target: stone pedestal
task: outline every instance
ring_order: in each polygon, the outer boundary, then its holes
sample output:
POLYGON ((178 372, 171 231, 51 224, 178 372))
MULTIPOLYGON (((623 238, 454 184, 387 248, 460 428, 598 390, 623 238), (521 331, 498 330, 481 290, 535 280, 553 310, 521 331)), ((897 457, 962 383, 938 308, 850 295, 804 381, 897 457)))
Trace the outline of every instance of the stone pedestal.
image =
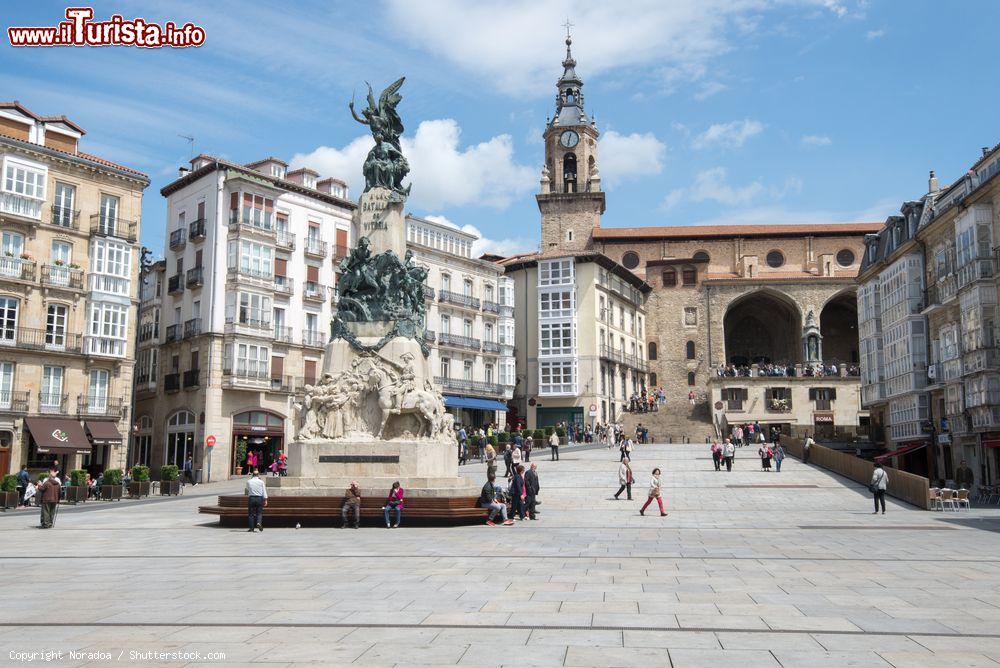
POLYGON ((361 194, 358 206, 353 215, 352 222, 356 239, 364 236, 369 238, 373 252, 377 254, 390 249, 400 258, 404 257, 406 249, 406 235, 403 197, 385 188, 374 188, 361 194))

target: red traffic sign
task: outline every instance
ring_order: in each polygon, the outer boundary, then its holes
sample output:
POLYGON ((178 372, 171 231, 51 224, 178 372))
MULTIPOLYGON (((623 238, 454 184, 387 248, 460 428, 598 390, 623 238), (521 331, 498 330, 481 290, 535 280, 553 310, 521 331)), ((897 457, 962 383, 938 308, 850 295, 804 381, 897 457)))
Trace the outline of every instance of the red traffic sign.
POLYGON ((216 438, 214 435, 210 435, 206 437, 206 446, 209 447, 213 447, 216 443, 216 438))

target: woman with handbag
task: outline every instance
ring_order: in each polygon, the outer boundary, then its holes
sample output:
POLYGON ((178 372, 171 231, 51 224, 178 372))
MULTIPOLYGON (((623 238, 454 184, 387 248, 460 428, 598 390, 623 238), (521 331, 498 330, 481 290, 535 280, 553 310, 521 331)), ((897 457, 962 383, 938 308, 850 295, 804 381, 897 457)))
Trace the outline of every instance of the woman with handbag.
POLYGON ((398 528, 401 520, 401 513, 404 506, 404 490, 398 481, 393 483, 384 507, 384 517, 387 528, 398 528), (390 525, 390 511, 394 510, 396 515, 396 519, 394 524, 390 525))
POLYGON ((659 508, 661 517, 668 515, 664 510, 662 499, 661 482, 660 478, 661 472, 659 468, 655 468, 652 472, 649 488, 648 497, 646 502, 640 510, 640 515, 644 515, 645 510, 655 498, 659 508))
POLYGON ((613 495, 617 501, 623 491, 627 491, 627 499, 632 501, 632 495, 631 488, 634 481, 633 473, 631 468, 629 459, 625 458, 620 465, 618 475, 620 486, 619 490, 613 495))

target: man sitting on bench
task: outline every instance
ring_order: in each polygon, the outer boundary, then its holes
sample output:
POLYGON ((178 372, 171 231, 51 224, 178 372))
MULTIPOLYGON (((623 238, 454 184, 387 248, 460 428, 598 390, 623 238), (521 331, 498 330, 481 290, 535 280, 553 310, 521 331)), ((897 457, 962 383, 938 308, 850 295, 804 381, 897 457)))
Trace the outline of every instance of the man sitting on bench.
POLYGON ((342 528, 348 528, 348 514, 353 508, 354 519, 353 524, 353 528, 358 529, 360 522, 360 513, 362 496, 357 482, 352 481, 349 487, 346 491, 342 507, 342 515, 343 523, 342 528))
POLYGON ((495 526, 494 519, 499 512, 503 525, 510 526, 514 524, 513 520, 508 519, 507 514, 507 506, 502 500, 498 500, 498 490, 494 483, 495 481, 495 475, 491 473, 488 476, 488 481, 484 484, 479 501, 479 505, 484 508, 488 508, 490 512, 486 524, 489 526, 495 526))

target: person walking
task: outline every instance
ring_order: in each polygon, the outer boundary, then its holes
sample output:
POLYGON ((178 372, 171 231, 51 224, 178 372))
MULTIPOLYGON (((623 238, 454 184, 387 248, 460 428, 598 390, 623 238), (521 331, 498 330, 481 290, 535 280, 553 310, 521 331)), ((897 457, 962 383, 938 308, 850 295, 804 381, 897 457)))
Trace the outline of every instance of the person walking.
POLYGON ((487 466, 487 476, 495 476, 497 464, 496 465, 497 454, 492 444, 488 442, 485 449, 486 455, 485 459, 487 466))
POLYGON ((869 487, 873 494, 874 504, 874 514, 878 514, 880 503, 882 515, 886 512, 885 496, 888 480, 888 475, 882 467, 881 463, 876 463, 872 478, 869 487))
POLYGON ((513 525, 514 521, 507 518, 507 508, 506 504, 498 500, 498 491, 495 485, 495 474, 489 474, 488 479, 482 488, 479 503, 481 507, 489 509, 489 514, 486 524, 489 526, 495 526, 494 520, 499 513, 503 525, 508 526, 513 525))
POLYGON ((459 464, 462 465, 466 463, 468 454, 468 438, 466 429, 462 426, 459 430, 457 436, 458 440, 459 458, 459 464))
POLYGON ((688 399, 691 406, 694 406, 696 403, 696 396, 694 391, 693 390, 688 392, 688 399))
POLYGON ((522 464, 523 456, 522 450, 520 446, 515 446, 512 451, 511 457, 512 469, 516 469, 520 465, 522 464))
POLYGON ((342 506, 342 517, 343 523, 341 528, 348 529, 348 518, 349 512, 353 510, 354 519, 353 524, 353 528, 358 529, 360 522, 360 512, 362 496, 358 483, 352 480, 349 487, 346 491, 342 506))
POLYGON ((762 471, 770 471, 770 464, 771 452, 767 444, 762 444, 758 450, 758 455, 760 458, 762 471))
POLYGON ((526 437, 524 438, 523 453, 524 462, 530 462, 530 455, 533 445, 534 445, 532 433, 528 431, 526 437))
POLYGON ((258 468, 252 469, 251 477, 246 481, 245 492, 248 498, 248 532, 253 532, 255 528, 262 532, 263 530, 262 524, 263 508, 267 506, 267 491, 263 480, 260 479, 258 468))
POLYGON ((803 457, 802 459, 804 464, 808 463, 810 456, 810 448, 815 443, 807 431, 803 444, 803 457))
POLYGON ((58 476, 58 472, 56 468, 52 467, 47 478, 38 486, 37 491, 40 499, 41 507, 41 513, 40 528, 47 529, 53 527, 60 497, 61 484, 58 476))
POLYGON ((196 485, 196 483, 193 474, 193 457, 189 454, 183 464, 184 477, 189 481, 192 486, 196 485))
POLYGON ((537 463, 531 463, 530 468, 524 475, 526 494, 526 514, 533 520, 537 520, 536 506, 537 504, 537 496, 540 490, 540 484, 537 472, 537 463))
POLYGON ((633 441, 629 438, 627 438, 622 441, 620 448, 620 461, 623 461, 627 459, 631 460, 633 448, 633 441))
POLYGON ((627 491, 627 500, 632 500, 632 493, 631 488, 634 481, 633 473, 631 468, 629 458, 621 461, 618 473, 618 478, 620 486, 619 490, 613 495, 617 501, 623 491, 627 491))
POLYGON ((503 455, 504 460, 505 464, 505 472, 504 477, 510 479, 513 460, 513 456, 512 449, 510 443, 507 443, 504 450, 503 455))
POLYGON ((660 477, 661 473, 659 467, 652 470, 647 500, 640 510, 640 515, 644 515, 645 510, 655 498, 659 508, 661 517, 668 515, 664 510, 662 498, 661 482, 660 477))
POLYGON ((518 464, 514 467, 511 482, 509 488, 512 505, 512 514, 516 514, 521 521, 525 520, 526 497, 527 497, 523 465, 518 464))
POLYGON ((387 528, 398 528, 401 521, 401 515, 404 505, 404 490, 401 486, 399 481, 395 481, 390 490, 384 508, 384 517, 387 528), (395 523, 390 526, 390 512, 395 510, 396 518, 395 523))
POLYGON ((19 495, 18 505, 21 506, 25 505, 24 501, 25 493, 30 482, 30 476, 27 465, 25 463, 21 468, 17 475, 17 487, 19 495))
POLYGON ((711 445, 711 453, 713 461, 714 469, 716 471, 721 471, 722 455, 722 448, 717 442, 713 441, 711 445))
POLYGON ((785 457, 785 453, 783 448, 780 443, 776 443, 773 449, 773 453, 776 471, 780 473, 783 460, 785 457))
POLYGON ((549 442, 551 454, 551 461, 559 461, 559 438, 554 430, 549 439, 549 442))
POLYGON ((730 439, 727 439, 723 447, 723 458, 725 462, 727 472, 731 472, 735 453, 735 447, 730 439))

